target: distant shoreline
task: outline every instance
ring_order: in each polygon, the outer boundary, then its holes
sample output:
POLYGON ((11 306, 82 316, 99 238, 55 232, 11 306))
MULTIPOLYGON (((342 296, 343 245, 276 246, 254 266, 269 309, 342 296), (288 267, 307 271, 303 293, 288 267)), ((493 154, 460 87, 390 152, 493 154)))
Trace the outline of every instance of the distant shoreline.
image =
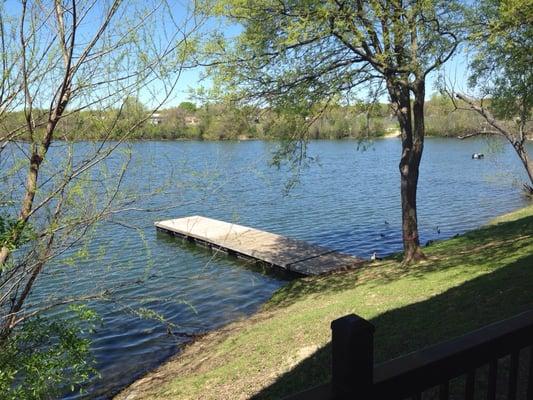
MULTIPOLYGON (((287 138, 279 137, 244 137, 222 138, 217 138, 177 137, 173 138, 157 137, 133 137, 123 141, 124 143, 139 142, 220 142, 249 142, 254 141, 277 142, 287 141, 287 138)), ((306 141, 368 141, 384 139, 391 139, 400 138, 401 134, 398 130, 380 135, 375 135, 367 137, 360 137, 350 136, 339 138, 307 138, 306 141)), ((103 139, 91 138, 84 139, 78 138, 65 140, 61 138, 54 140, 58 143, 76 143, 89 142, 100 143, 103 139)), ((434 138, 449 139, 466 140, 456 136, 434 135, 426 134, 424 138, 434 138)), ((112 143, 119 141, 114 139, 108 139, 105 141, 112 143)), ((533 137, 526 138, 526 142, 533 142, 533 137)), ((18 143, 30 143, 25 140, 19 140, 18 143)))

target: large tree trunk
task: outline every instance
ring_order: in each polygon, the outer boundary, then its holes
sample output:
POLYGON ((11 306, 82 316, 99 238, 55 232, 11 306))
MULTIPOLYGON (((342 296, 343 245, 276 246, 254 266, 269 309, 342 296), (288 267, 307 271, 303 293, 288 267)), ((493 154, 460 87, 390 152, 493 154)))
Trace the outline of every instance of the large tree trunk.
POLYGON ((403 224, 403 237, 405 253, 404 260, 405 264, 418 261, 426 258, 420 248, 420 242, 418 230, 417 209, 417 192, 419 173, 419 168, 422 156, 423 150, 425 130, 424 118, 425 84, 424 80, 418 80, 415 84, 413 91, 415 95, 413 106, 413 128, 410 140, 403 140, 402 145, 402 158, 400 162, 402 206, 403 224))
POLYGON ((396 115, 401 129, 402 147, 402 154, 399 166, 401 181, 402 227, 404 254, 404 265, 426 258, 420 248, 420 242, 418 230, 417 211, 417 189, 420 163, 423 149, 424 127, 424 83, 417 89, 412 111, 410 99, 409 88, 397 85, 389 85, 389 92, 391 99, 397 106, 396 115))

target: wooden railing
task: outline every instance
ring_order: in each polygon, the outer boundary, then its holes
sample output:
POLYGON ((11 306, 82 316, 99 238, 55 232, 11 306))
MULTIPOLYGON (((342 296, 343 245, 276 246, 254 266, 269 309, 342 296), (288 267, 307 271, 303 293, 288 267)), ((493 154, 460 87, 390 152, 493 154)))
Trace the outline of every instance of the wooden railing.
POLYGON ((453 390, 456 398, 468 399, 481 398, 491 400, 502 398, 512 400, 517 399, 519 386, 522 399, 533 400, 533 309, 506 320, 492 324, 462 336, 375 366, 373 358, 374 328, 371 323, 355 315, 348 315, 332 322, 332 379, 330 383, 311 389, 288 398, 292 400, 365 400, 421 399, 424 392, 431 389, 437 392, 436 397, 441 400, 450 399, 450 380, 457 378, 462 378, 454 383, 453 390), (506 358, 506 363, 502 363, 501 358, 506 358), (498 376, 504 370, 504 375, 498 376))

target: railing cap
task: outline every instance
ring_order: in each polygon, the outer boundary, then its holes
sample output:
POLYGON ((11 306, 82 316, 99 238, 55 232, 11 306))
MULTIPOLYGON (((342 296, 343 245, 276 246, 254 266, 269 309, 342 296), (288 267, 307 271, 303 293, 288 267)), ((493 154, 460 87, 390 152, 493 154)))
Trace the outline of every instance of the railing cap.
POLYGON ((354 333, 360 333, 365 332, 370 334, 374 333, 375 329, 374 325, 360 316, 353 314, 347 315, 332 321, 331 324, 331 329, 334 331, 340 331, 354 333))

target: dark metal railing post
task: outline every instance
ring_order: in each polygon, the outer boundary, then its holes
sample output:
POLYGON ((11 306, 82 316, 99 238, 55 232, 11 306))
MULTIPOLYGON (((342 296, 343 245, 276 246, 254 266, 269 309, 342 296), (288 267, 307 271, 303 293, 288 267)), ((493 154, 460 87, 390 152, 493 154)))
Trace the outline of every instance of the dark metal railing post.
POLYGON ((352 399, 356 398, 360 400, 370 399, 372 395, 373 375, 374 362, 373 355, 374 340, 373 340, 375 328, 371 323, 358 316, 351 314, 335 320, 331 323, 332 335, 332 389, 334 398, 339 400, 352 399))

